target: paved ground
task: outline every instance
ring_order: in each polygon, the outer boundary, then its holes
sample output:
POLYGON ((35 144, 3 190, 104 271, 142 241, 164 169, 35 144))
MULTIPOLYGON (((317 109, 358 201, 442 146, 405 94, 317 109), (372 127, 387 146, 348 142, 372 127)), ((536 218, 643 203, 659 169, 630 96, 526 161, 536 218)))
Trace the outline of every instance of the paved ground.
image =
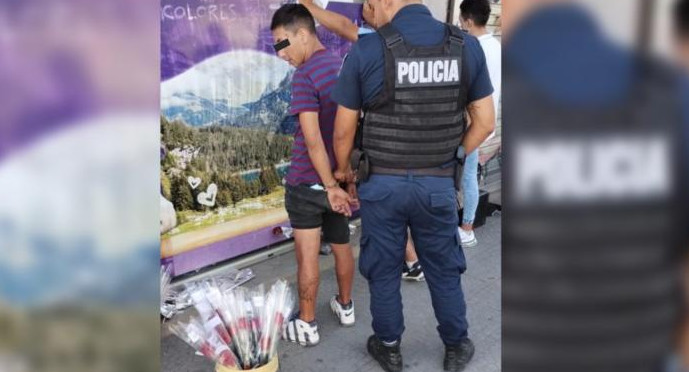
MULTIPOLYGON (((329 309, 328 298, 337 291, 332 256, 321 256, 321 283, 317 313, 321 342, 316 347, 306 348, 285 342, 281 343, 279 356, 281 372, 382 372, 381 368, 366 352, 365 341, 372 332, 370 327, 369 296, 367 284, 357 271, 353 295, 357 317, 357 325, 351 328, 340 328, 329 309)), ((500 252, 501 218, 497 216, 487 218, 486 225, 476 230, 479 245, 465 250, 469 268, 463 278, 470 327, 470 336, 476 344, 476 353, 466 372, 500 372, 501 339, 500 332, 500 312, 501 274, 500 252)), ((419 372, 442 371, 443 345, 437 334, 428 288, 425 282, 417 283, 404 282, 402 286, 406 330, 402 342, 402 353, 406 372, 419 372)), ((211 372, 214 364, 194 354, 193 350, 175 337, 164 331, 161 343, 163 372, 211 372)), ((296 278, 295 255, 291 252, 251 266, 256 276, 247 286, 271 282, 280 276, 294 283, 296 278)), ((358 230, 352 242, 359 242, 358 230)), ((358 246, 355 251, 358 256, 358 246)))

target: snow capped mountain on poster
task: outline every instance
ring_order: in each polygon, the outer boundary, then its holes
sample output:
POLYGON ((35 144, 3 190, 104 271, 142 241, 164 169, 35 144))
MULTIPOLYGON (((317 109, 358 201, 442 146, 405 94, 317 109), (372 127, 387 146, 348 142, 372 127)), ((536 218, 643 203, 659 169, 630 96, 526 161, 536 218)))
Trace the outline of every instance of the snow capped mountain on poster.
POLYGON ((253 50, 239 50, 223 53, 200 62, 183 73, 161 83, 161 108, 163 113, 169 120, 180 119, 192 126, 204 126, 214 124, 248 127, 262 127, 277 128, 285 117, 289 103, 289 84, 293 70, 286 62, 273 55, 253 50))
POLYGON ((0 164, 0 194, 12 196, 0 199, 0 298, 22 306, 60 302, 74 305, 79 301, 117 303, 137 299, 140 305, 158 294, 158 273, 151 272, 151 267, 156 267, 160 259, 160 244, 155 232, 159 229, 158 190, 144 185, 155 185, 158 180, 158 128, 149 124, 160 119, 157 114, 112 114, 90 117, 67 124, 62 130, 34 141, 0 164))

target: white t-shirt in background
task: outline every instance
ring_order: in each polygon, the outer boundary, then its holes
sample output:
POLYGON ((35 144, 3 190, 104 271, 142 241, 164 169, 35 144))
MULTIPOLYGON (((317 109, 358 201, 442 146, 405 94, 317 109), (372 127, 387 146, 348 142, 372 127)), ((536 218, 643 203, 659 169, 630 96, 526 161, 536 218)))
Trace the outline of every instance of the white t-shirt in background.
MULTIPOLYGON (((501 94, 501 43, 494 37, 492 33, 488 33, 478 37, 478 39, 486 57, 486 61, 489 74, 494 91, 492 95, 494 103, 496 124, 497 122, 499 105, 501 94)), ((487 140, 493 137, 495 133, 495 131, 486 139, 487 140)))

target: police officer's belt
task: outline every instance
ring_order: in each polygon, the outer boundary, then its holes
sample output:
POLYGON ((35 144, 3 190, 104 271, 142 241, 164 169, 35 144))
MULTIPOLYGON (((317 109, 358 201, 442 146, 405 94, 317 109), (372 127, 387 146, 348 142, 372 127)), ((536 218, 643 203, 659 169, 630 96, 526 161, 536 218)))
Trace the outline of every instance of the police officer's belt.
POLYGON ((403 175, 405 176, 409 174, 413 175, 422 176, 450 177, 454 177, 454 167, 448 167, 442 168, 438 167, 410 169, 392 168, 383 167, 372 165, 370 171, 371 174, 394 175, 403 175))

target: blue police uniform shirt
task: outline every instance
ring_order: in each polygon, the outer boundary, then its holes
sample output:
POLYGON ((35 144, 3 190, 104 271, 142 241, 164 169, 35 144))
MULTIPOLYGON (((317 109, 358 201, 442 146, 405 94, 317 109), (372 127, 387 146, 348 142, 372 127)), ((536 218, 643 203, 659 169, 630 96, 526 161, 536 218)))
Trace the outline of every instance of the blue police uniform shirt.
MULTIPOLYGON (((385 76, 384 67, 384 43, 381 34, 375 33, 359 39, 346 57, 336 86, 331 97, 335 102, 350 109, 358 110, 370 103, 383 89, 385 76)), ((426 6, 419 4, 412 4, 404 7, 397 13, 391 22, 400 33, 406 42, 411 45, 422 46, 430 46, 439 44, 445 36, 446 25, 434 19, 426 6)), ((465 41, 462 60, 464 68, 468 69, 469 82, 468 103, 491 95, 493 91, 483 51, 477 39, 465 33, 464 37, 465 41)))

